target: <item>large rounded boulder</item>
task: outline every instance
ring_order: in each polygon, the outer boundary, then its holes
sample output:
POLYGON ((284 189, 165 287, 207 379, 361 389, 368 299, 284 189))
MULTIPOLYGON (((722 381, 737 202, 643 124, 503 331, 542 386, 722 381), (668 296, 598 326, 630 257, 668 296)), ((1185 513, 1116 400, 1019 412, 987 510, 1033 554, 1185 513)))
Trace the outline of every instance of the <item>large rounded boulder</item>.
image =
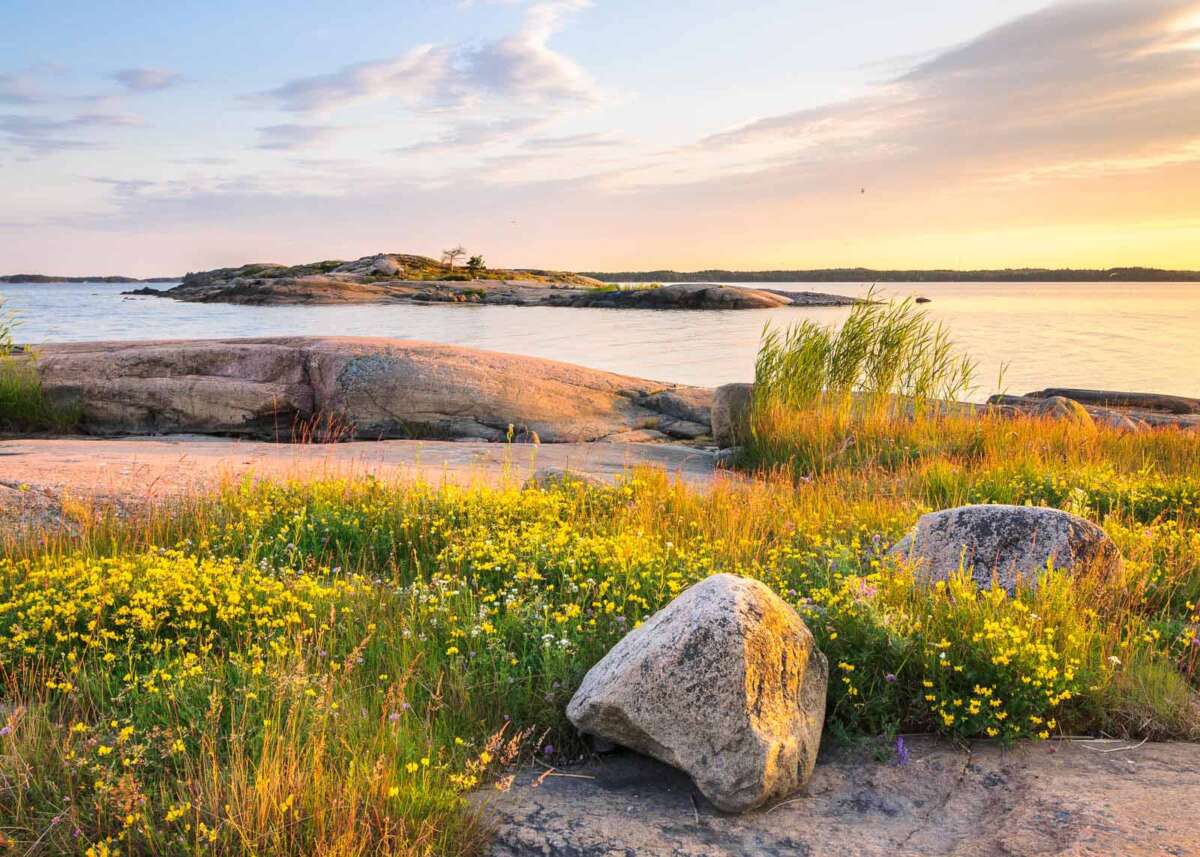
POLYGON ((629 634, 589 671, 567 709, 568 718, 583 732, 654 757, 688 773, 704 796, 722 810, 740 813, 797 790, 807 782, 816 760, 823 725, 829 664, 799 614, 761 582, 719 573, 691 587, 629 634))
POLYGON ((990 587, 994 581, 1010 593, 1016 592, 1018 580, 1034 583, 1050 568, 1076 570, 1091 569, 1105 577, 1118 573, 1122 560, 1119 550, 1102 528, 1087 520, 1057 509, 996 504, 992 505, 970 505, 926 514, 919 519, 914 529, 891 549, 892 555, 911 563, 918 578, 927 582, 943 581, 962 570, 968 571, 981 588, 990 587))

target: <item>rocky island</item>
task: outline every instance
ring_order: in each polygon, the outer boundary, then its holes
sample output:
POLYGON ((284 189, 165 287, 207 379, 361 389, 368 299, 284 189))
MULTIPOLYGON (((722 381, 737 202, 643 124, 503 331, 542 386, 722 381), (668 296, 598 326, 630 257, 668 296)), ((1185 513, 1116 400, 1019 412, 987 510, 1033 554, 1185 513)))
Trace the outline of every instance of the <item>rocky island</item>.
POLYGON ((261 305, 363 303, 453 303, 600 308, 682 309, 766 309, 787 306, 847 306, 859 302, 854 298, 831 294, 743 288, 713 283, 693 283, 620 288, 580 274, 534 269, 456 268, 428 257, 388 253, 347 262, 336 260, 299 265, 255 264, 187 274, 179 285, 165 290, 141 288, 127 294, 165 297, 189 302, 261 305))

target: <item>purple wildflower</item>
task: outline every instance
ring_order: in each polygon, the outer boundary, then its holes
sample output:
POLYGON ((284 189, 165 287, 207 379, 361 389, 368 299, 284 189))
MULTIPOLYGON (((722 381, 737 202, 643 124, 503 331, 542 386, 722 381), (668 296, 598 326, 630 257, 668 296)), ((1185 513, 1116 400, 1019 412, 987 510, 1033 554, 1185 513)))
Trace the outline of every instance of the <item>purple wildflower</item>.
POLYGON ((909 762, 909 751, 903 737, 898 736, 895 743, 895 752, 896 756, 895 763, 898 766, 906 766, 909 762))
POLYGON ((885 677, 885 681, 890 684, 894 683, 898 680, 894 673, 888 673, 885 677))
POLYGON ((543 754, 547 756, 553 756, 555 749, 552 744, 546 744, 543 748, 543 754))
POLYGON ((0 737, 4 737, 9 735, 12 731, 11 725, 6 725, 0 729, 0 737))

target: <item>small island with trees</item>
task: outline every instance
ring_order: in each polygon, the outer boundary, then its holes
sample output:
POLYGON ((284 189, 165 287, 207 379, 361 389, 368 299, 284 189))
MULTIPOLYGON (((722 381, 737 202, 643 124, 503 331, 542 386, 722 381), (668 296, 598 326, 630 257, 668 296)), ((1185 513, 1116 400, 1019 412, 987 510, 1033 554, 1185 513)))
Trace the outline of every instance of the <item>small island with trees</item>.
POLYGON ((360 303, 452 303, 605 308, 677 309, 767 309, 785 306, 841 306, 857 304, 857 298, 811 292, 789 292, 706 283, 652 284, 627 289, 576 273, 531 268, 515 269, 488 268, 482 255, 470 253, 460 245, 444 251, 440 260, 418 255, 383 253, 351 261, 331 260, 292 266, 259 263, 187 274, 175 287, 163 290, 146 287, 128 293, 133 295, 163 297, 190 302, 262 305, 360 303))

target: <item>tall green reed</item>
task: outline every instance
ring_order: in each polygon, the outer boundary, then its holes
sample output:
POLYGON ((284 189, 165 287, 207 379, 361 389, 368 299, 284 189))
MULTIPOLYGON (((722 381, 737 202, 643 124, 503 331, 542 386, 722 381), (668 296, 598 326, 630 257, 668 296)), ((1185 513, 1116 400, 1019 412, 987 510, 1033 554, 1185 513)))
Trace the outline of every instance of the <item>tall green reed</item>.
POLYGON ((932 401, 955 401, 974 389, 975 361, 957 352, 945 326, 931 319, 910 300, 876 302, 873 290, 865 301, 855 306, 839 330, 809 320, 781 331, 767 325, 756 362, 754 403, 757 407, 782 406, 802 409, 821 403, 844 403, 853 396, 877 404, 884 402, 905 402, 909 408, 922 409, 932 401))
POLYGON ((900 440, 915 426, 973 409, 958 402, 974 389, 975 361, 957 351, 946 328, 909 300, 878 302, 872 290, 865 301, 855 306, 840 329, 808 321, 781 331, 766 326, 756 363, 755 382, 750 408, 746 462, 761 466, 780 466, 807 475, 864 459, 897 466, 911 459, 915 449, 900 440))

